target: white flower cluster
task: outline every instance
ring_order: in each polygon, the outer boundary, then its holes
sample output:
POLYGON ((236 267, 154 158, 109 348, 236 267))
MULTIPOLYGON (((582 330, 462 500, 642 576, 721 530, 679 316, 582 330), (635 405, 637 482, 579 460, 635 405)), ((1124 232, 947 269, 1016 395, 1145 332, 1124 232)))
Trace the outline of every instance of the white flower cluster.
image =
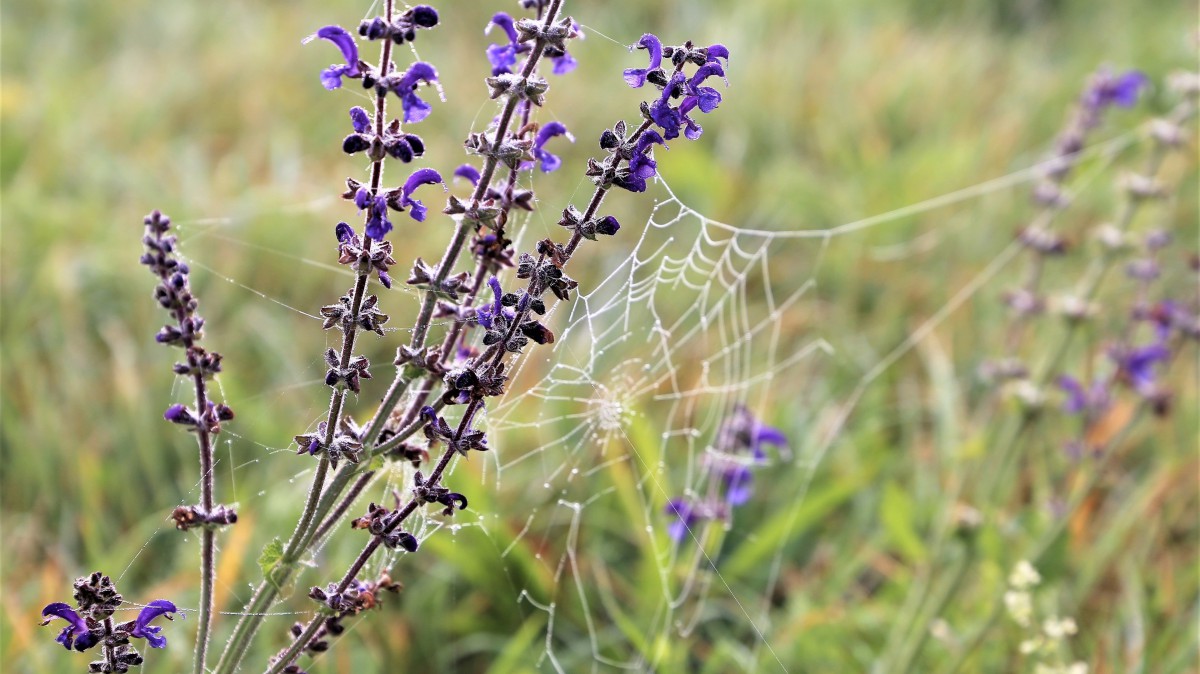
POLYGON ((1029 561, 1021 560, 1014 568, 1008 578, 1008 589, 1004 596, 1004 603, 1010 618, 1028 634, 1021 642, 1018 649, 1022 655, 1030 656, 1034 661, 1034 674, 1088 674, 1088 665, 1081 661, 1067 663, 1062 654, 1067 653, 1066 640, 1077 633, 1078 627, 1073 618, 1052 616, 1045 618, 1039 626, 1035 620, 1035 611, 1032 591, 1039 585, 1042 579, 1035 567, 1029 561))

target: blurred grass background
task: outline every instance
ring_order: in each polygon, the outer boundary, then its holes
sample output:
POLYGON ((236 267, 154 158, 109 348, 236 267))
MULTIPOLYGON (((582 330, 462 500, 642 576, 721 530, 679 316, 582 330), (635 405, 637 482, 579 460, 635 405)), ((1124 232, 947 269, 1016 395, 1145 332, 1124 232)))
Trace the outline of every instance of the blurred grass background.
MULTIPOLYGON (((324 336, 308 320, 243 288, 311 313, 343 291, 341 278, 295 260, 332 261, 331 224, 351 213, 331 198, 355 163, 338 152, 352 96, 321 91, 315 74, 332 60, 329 45, 300 46, 299 39, 325 23, 354 24, 362 2, 7 1, 1 4, 0 179, 2 214, 0 353, 2 360, 3 573, 0 645, 16 672, 77 671, 84 657, 65 654, 36 623, 41 605, 66 598, 72 577, 99 568, 118 575, 141 549, 120 587, 131 600, 165 597, 194 606, 195 545, 164 529, 163 515, 195 485, 194 447, 160 419, 174 392, 168 353, 151 342, 161 319, 150 299, 151 280, 137 264, 142 214, 159 207, 181 222, 220 216, 230 223, 187 243, 212 347, 227 355, 222 390, 239 415, 223 453, 236 470, 243 520, 222 542, 223 601, 230 612, 257 577, 253 559, 270 534, 289 532, 306 484, 299 461, 256 444, 282 448, 321 411, 324 336)), ((578 167, 599 130, 636 109, 639 94, 621 86, 619 71, 642 62, 599 34, 629 45, 644 32, 730 46, 732 86, 700 143, 678 143, 660 157, 661 170, 683 202, 714 219, 762 229, 826 228, 899 207, 1027 167, 1043 156, 1088 74, 1101 64, 1142 69, 1154 78, 1196 63, 1196 7, 1187 3, 1065 0, 868 2, 668 0, 569 4, 569 11, 595 34, 573 47, 581 69, 553 83, 545 116, 565 120, 580 139, 564 159, 578 167)), ((964 481, 994 416, 971 413, 987 397, 973 374, 981 360, 999 351, 1005 314, 997 298, 1010 276, 984 291, 871 387, 818 473, 784 552, 779 587, 768 600, 767 637, 789 671, 867 671, 877 660, 923 563, 949 487, 964 481)), ((1191 350, 1174 370, 1180 390, 1175 416, 1138 427, 1110 488, 1129 502, 1103 516, 1044 572, 1058 604, 1080 609, 1079 655, 1103 671, 1195 671, 1197 500, 1195 354, 1191 350)), ((856 385, 861 375, 993 259, 1032 212, 1020 186, 833 244, 816 270, 811 245, 795 258, 801 279, 814 274, 820 290, 809 314, 788 319, 796 343, 823 336, 839 349, 819 381, 780 380, 770 394, 774 420, 803 448, 816 440, 815 422, 856 385), (935 241, 930 249, 888 260, 876 253, 913 241, 935 241)), ((522 482, 542 479, 542 468, 507 478, 504 494, 475 490, 471 502, 503 523, 431 539, 431 551, 399 565, 406 592, 354 631, 311 671, 391 670, 519 672, 551 669, 541 653, 547 614, 517 600, 520 589, 552 586, 554 570, 534 560, 562 547, 563 520, 520 538, 515 553, 500 557, 526 520, 500 503, 535 507, 522 482)), ((483 27, 494 10, 515 11, 515 3, 470 2, 441 7, 444 23, 416 46, 441 72, 447 100, 422 127, 431 165, 446 173, 461 161, 459 139, 493 110, 482 103, 483 27)), ((712 603, 692 638, 638 645, 625 627, 601 624, 601 652, 620 661, 633 651, 658 652, 662 671, 776 670, 774 657, 754 650, 755 634, 725 597, 712 603)), ((657 569, 614 500, 589 509, 591 572, 610 574, 618 590, 587 588, 592 605, 633 590, 657 569)), ((721 558, 734 593, 758 605, 774 549, 753 530, 721 558)), ((1013 559, 1003 538, 991 541, 951 623, 977 624, 1013 559)), ((554 649, 567 671, 592 671, 595 656, 575 593, 560 590, 554 649)), ((1195 247, 1195 164, 1167 166, 1184 191, 1156 216, 1186 231, 1179 245, 1195 247)), ((1061 223, 1076 238, 1116 209, 1108 174, 1061 223)), ((1016 638, 1001 626, 966 671, 1014 671, 1016 638)), ((146 671, 182 671, 194 624, 169 626, 172 648, 151 658, 146 671)), ((1117 136, 1170 104, 1161 87, 1137 111, 1112 114, 1104 135, 1117 136)), ((580 186, 569 168, 538 183, 549 214, 580 186)), ((404 242, 404 254, 437 255, 446 234, 435 219, 404 242)), ((746 522, 770 524, 772 498, 787 501, 796 484, 763 477, 768 489, 746 522)), ((270 623, 249 663, 260 663, 282 643, 287 618, 270 623)), ((613 199, 623 223, 646 217, 648 200, 613 199)), ((926 647, 927 672, 949 660, 952 646, 926 647)), ((391 314, 403 326, 413 302, 397 294, 391 314)), ((1051 452, 1069 429, 1050 427, 1039 451, 1051 452)), ((646 625, 645 606, 629 602, 632 625, 646 625)), ((348 539, 328 552, 335 559, 359 544, 348 539)), ((380 344, 371 360, 386 363, 391 347, 380 344)), ((603 276, 602 259, 583 281, 603 276)), ((228 499, 229 472, 217 482, 228 499)), ((621 258, 619 236, 607 254, 621 258)))

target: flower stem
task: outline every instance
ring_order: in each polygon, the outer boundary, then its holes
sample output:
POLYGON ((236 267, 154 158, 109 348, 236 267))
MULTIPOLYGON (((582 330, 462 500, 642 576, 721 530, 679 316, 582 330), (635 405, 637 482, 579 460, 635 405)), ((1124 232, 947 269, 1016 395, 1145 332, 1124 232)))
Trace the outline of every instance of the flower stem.
MULTIPOLYGON (((279 561, 272 571, 274 583, 265 578, 255 591, 249 607, 235 626, 234 631, 216 667, 215 674, 229 674, 238 667, 264 617, 264 613, 278 594, 278 587, 293 571, 311 536, 329 467, 329 458, 323 455, 319 460, 303 511, 279 561)), ((370 265, 360 265, 357 270, 351 305, 351 320, 344 325, 339 365, 343 370, 349 366, 357 333, 358 321, 370 272, 370 265)), ((323 441, 326 447, 331 444, 340 421, 345 397, 345 389, 336 388, 331 395, 323 441)), ((386 91, 378 94, 375 101, 375 121, 377 134, 382 135, 386 109, 386 91)), ((371 166, 371 196, 378 194, 382 181, 384 159, 378 159, 371 166)), ((386 75, 391 66, 392 40, 383 40, 379 67, 381 76, 386 75)), ((394 0, 386 0, 384 14, 385 19, 390 22, 394 11, 394 0)), ((363 247, 369 257, 373 242, 369 236, 365 236, 363 247)), ((203 674, 203 669, 199 669, 196 674, 203 674)))

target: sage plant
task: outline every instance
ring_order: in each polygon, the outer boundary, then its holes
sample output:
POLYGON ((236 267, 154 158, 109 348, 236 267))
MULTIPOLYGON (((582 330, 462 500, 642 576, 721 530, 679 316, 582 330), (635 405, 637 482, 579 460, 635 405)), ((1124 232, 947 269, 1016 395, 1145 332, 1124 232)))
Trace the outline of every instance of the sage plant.
MULTIPOLYGON (((312 620, 290 626, 291 644, 264 666, 268 672, 300 672, 297 657, 326 650, 348 619, 380 604, 384 593, 399 588, 389 573, 363 579, 364 567, 380 550, 413 554, 422 545, 407 523, 428 505, 445 518, 468 508, 468 500, 447 482, 455 458, 491 449, 480 416, 491 400, 506 393, 513 361, 533 346, 554 343, 556 334, 543 320, 553 302, 569 302, 579 285, 566 268, 590 243, 619 234, 621 223, 601 209, 612 188, 638 193, 657 175, 656 149, 681 137, 698 140, 704 132, 696 116, 713 112, 723 99, 713 82, 725 79, 729 52, 723 45, 665 44, 646 33, 635 46, 646 55, 647 65, 613 73, 613 84, 651 91, 635 123, 617 122, 597 135, 601 157, 589 159, 583 171, 595 187, 583 208, 567 203, 558 222, 565 231, 565 240, 541 239, 530 250, 516 251, 512 238, 521 211, 533 211, 542 201, 519 180, 524 173, 564 168, 553 148, 575 138, 564 123, 536 120, 551 85, 542 72, 565 76, 576 67, 569 44, 583 35, 578 23, 564 13, 563 0, 520 0, 521 18, 499 11, 485 28, 499 39, 484 50, 490 70, 483 83, 500 110, 485 129, 469 133, 462 145, 475 160, 453 171, 471 187, 469 194, 451 194, 441 212, 453 221, 453 232, 439 261, 412 260, 406 283, 421 292, 422 301, 407 342, 397 347, 392 377, 376 410, 359 423, 348 408, 379 372, 357 349, 359 335, 386 337, 389 318, 371 285, 392 286, 396 252, 388 236, 402 227, 418 230, 431 215, 425 202, 451 186, 432 168, 417 168, 398 181, 385 180, 385 165, 414 163, 436 147, 413 128, 436 111, 428 90, 440 85, 436 66, 428 62, 395 63, 395 47, 423 37, 445 23, 438 10, 425 4, 402 9, 386 0, 379 15, 362 21, 355 32, 333 24, 318 29, 303 42, 329 42, 341 57, 316 78, 327 91, 362 85, 373 101, 373 108, 351 107, 342 152, 367 159, 366 180, 348 176, 342 196, 357 211, 361 224, 337 223, 333 228, 338 262, 353 272, 353 282, 338 299, 320 308, 324 329, 339 332, 341 345, 324 353, 329 401, 325 419, 295 437, 299 461, 315 461, 311 484, 290 538, 275 538, 259 557, 264 577, 245 606, 217 663, 210 667, 207 656, 213 599, 215 530, 237 520, 233 509, 215 504, 212 488, 212 440, 233 411, 209 398, 205 383, 220 371, 221 357, 197 346, 203 324, 187 284, 188 267, 176 258, 169 218, 157 212, 147 217, 144 261, 161 279, 156 295, 175 321, 159 332, 158 341, 185 348, 185 360, 174 371, 193 380, 196 406, 172 405, 164 417, 198 435, 201 461, 201 504, 177 508, 172 516, 180 529, 202 527, 201 592, 194 671, 229 674, 239 669, 268 612, 315 549, 345 521, 368 538, 351 566, 308 592, 317 612, 312 620), (364 514, 351 518, 351 509, 378 469, 388 461, 414 466, 412 486, 390 506, 371 503, 364 514), (372 63, 359 48, 375 42, 379 57, 372 63)), ((79 611, 54 603, 44 613, 70 622, 58 640, 79 650, 103 642, 106 655, 91 671, 123 671, 141 662, 128 647, 128 637, 144 637, 155 647, 164 645, 150 619, 176 610, 161 600, 148 606, 133 624, 113 626, 105 610, 81 603, 79 611)), ((750 435, 737 441, 749 447, 780 440, 746 414, 750 435)))

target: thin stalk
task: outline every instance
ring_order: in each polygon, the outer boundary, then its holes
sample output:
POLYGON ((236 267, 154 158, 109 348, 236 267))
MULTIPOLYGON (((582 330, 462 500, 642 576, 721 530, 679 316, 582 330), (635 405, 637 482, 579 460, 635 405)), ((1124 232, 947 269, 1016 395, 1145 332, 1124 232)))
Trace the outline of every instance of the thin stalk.
MULTIPOLYGON (((335 593, 345 592, 357 577, 376 550, 381 546, 383 539, 401 525, 420 505, 415 497, 408 502, 389 526, 380 534, 372 537, 351 565, 336 588, 335 593)), ((318 616, 312 620, 304 630, 267 670, 267 674, 277 674, 287 667, 309 643, 316 635, 326 620, 326 616, 318 616)), ((437 486, 456 453, 447 447, 427 483, 431 486, 437 486)), ((477 410, 483 406, 480 400, 474 400, 469 404, 456 432, 456 439, 460 439, 470 424, 477 410)))
MULTIPOLYGON (((279 590, 265 578, 252 597, 250 609, 242 615, 216 667, 215 674, 231 674, 243 659, 252 637, 262 622, 266 608, 270 606, 279 590)), ((281 578, 288 577, 305 549, 304 543, 311 533, 329 467, 329 458, 323 455, 319 460, 303 511, 276 567, 272 572, 279 574, 275 581, 282 584, 281 578)), ((351 319, 342 332, 342 346, 339 361, 341 369, 347 368, 352 357, 360 313, 370 272, 370 265, 360 265, 357 269, 351 304, 351 319)), ((336 433, 345 399, 345 388, 335 388, 331 395, 326 422, 324 444, 329 447, 336 433)), ((382 135, 386 116, 386 92, 375 96, 375 122, 377 135, 382 135)), ((380 159, 371 165, 371 195, 378 194, 382 181, 384 161, 380 159)), ((392 40, 383 40, 379 68, 382 77, 386 75, 391 66, 392 40)), ((390 23, 394 10, 394 0, 386 0, 384 16, 390 23)), ((364 236, 363 247, 368 256, 374 244, 370 236, 364 236)), ((202 666, 195 674, 204 674, 202 666)))
POLYGON ((891 671, 900 674, 908 674, 913 668, 931 633, 930 627, 935 619, 944 614, 946 608, 961 586, 974 559, 976 552, 974 541, 969 540, 964 543, 964 550, 939 590, 926 609, 910 634, 911 645, 906 644, 902 650, 896 665, 891 671))
MULTIPOLYGON (((1086 483, 1074 495, 1063 510, 1062 514, 1046 532, 1036 541, 1029 554, 1024 557, 1036 568, 1067 527, 1074 515, 1097 486, 1104 475, 1107 468, 1117 454, 1117 449, 1127 440, 1138 423, 1149 410, 1148 403, 1142 402, 1133 416, 1109 443, 1086 483)), ((1004 605, 1002 596, 996 596, 991 603, 993 608, 984 622, 969 639, 966 645, 944 671, 947 674, 954 674, 960 671, 970 656, 977 650, 1003 613, 1004 605)))

